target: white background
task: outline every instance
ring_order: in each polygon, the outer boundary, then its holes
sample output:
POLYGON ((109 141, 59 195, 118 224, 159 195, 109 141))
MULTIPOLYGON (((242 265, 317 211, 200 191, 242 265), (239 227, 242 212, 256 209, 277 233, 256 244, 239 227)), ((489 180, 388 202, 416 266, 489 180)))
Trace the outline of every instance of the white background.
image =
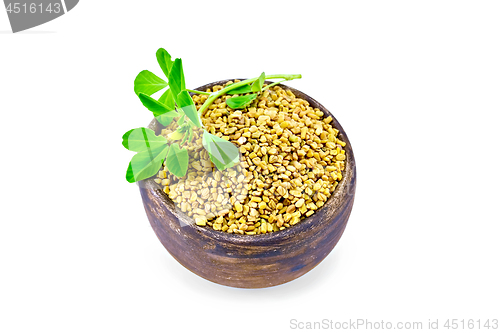
POLYGON ((290 332, 290 319, 302 321, 365 319, 373 321, 419 321, 455 319, 500 319, 499 224, 499 173, 500 3, 496 1, 173 1, 81 1, 68 15, 23 33, 11 34, 6 12, 0 9, 1 224, 0 229, 0 332, 290 332), (286 285, 260 290, 242 290, 220 286, 197 277, 177 263, 161 245, 147 221, 137 186, 126 182, 125 171, 132 154, 121 146, 121 135, 130 129, 147 125, 152 117, 133 93, 133 79, 143 68, 161 74, 154 55, 159 46, 183 60, 188 87, 192 88, 220 79, 256 76, 260 73, 301 73, 303 78, 289 84, 311 95, 332 111, 349 135, 358 165, 358 185, 354 208, 344 235, 332 253, 310 273, 286 285))

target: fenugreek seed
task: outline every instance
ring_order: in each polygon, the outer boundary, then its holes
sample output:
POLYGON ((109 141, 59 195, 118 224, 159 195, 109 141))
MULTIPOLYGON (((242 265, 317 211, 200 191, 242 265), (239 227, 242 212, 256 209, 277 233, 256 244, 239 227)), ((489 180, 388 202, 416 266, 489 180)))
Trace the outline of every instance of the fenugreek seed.
POLYGON ((316 210, 317 208, 317 206, 312 202, 311 202, 307 204, 307 207, 312 210, 316 210))
POLYGON ((277 150, 275 147, 273 147, 267 150, 267 152, 268 154, 273 155, 277 154, 278 151, 277 150))
POLYGON ((290 220, 291 220, 292 216, 291 214, 287 213, 283 215, 283 219, 286 225, 290 220))
POLYGON ((284 121, 280 123, 280 127, 284 129, 289 127, 290 123, 288 121, 284 121))
POLYGON ((198 226, 206 226, 207 223, 206 219, 202 218, 196 218, 195 221, 198 226))
POLYGON ((304 204, 305 200, 303 198, 299 199, 296 203, 295 201, 295 206, 298 208, 302 207, 304 204))
POLYGON ((284 196, 286 194, 286 190, 281 186, 278 186, 277 191, 280 196, 284 196))
POLYGON ((220 211, 219 210, 218 215, 221 216, 225 215, 229 213, 229 210, 227 209, 225 209, 220 211))
POLYGON ((201 198, 205 200, 206 198, 207 200, 210 194, 210 190, 207 188, 205 188, 201 190, 201 198))

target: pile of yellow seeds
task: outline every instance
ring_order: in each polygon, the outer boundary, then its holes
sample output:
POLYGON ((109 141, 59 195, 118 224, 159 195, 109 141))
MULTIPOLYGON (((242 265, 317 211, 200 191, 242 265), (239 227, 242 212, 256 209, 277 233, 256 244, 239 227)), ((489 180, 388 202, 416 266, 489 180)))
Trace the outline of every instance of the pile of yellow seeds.
MULTIPOLYGON (((327 201, 342 178, 342 172, 345 166, 346 154, 343 148, 346 144, 337 138, 339 131, 330 125, 332 117, 325 117, 319 109, 310 107, 308 101, 295 97, 291 91, 275 86, 261 93, 253 103, 243 110, 234 110, 226 106, 226 99, 232 97, 225 95, 217 99, 202 116, 202 121, 207 131, 234 143, 240 150, 240 163, 221 172, 211 162, 202 144, 202 131, 195 131, 192 142, 183 144, 189 151, 189 167, 186 176, 180 179, 169 173, 166 167, 160 170, 155 180, 169 196, 181 211, 194 218, 195 224, 230 233, 253 235, 279 231, 296 224, 302 219, 310 216, 327 201)), ((208 95, 193 95, 198 110, 207 99, 208 95)), ((176 130, 177 124, 174 122, 161 131, 164 137, 176 130)), ((224 86, 214 86, 209 92, 221 90, 224 86)), ((234 83, 230 80, 225 86, 234 83)))

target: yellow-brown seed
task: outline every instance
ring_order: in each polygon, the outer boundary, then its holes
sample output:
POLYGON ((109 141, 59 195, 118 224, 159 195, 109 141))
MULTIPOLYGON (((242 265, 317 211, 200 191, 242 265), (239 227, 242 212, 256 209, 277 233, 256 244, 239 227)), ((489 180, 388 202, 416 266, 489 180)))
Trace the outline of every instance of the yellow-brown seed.
POLYGON ((295 204, 296 207, 299 208, 303 206, 305 201, 302 197, 301 199, 298 200, 295 204))

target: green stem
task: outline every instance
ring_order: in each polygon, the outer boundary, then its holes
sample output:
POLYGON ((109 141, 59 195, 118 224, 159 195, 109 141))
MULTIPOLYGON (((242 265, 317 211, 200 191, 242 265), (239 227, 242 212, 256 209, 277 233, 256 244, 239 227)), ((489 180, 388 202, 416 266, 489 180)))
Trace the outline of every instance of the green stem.
MULTIPOLYGON (((259 79, 259 77, 244 80, 233 84, 229 86, 214 93, 211 93, 209 98, 205 102, 199 110, 198 112, 200 116, 204 113, 213 102, 219 97, 225 94, 229 91, 242 86, 246 84, 250 84, 259 79)), ((264 79, 283 79, 286 81, 296 79, 300 79, 302 75, 298 74, 275 74, 273 75, 266 75, 264 79)))
POLYGON ((263 86, 263 90, 269 89, 270 88, 274 86, 283 82, 287 81, 289 80, 283 79, 285 80, 278 81, 268 85, 264 87, 263 86))
POLYGON ((212 93, 200 91, 188 89, 184 89, 187 90, 189 92, 195 93, 196 94, 209 95, 212 93))

